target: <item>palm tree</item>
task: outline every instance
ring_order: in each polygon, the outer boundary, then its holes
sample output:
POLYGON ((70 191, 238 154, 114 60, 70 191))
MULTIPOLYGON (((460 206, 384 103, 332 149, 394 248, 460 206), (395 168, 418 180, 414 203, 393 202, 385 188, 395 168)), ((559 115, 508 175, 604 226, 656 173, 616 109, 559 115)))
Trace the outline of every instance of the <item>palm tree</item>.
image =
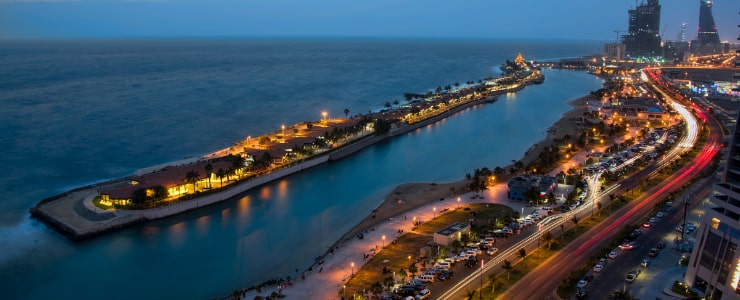
POLYGON ((220 180, 220 187, 224 186, 223 185, 223 177, 227 176, 226 175, 226 172, 221 168, 219 168, 216 173, 216 175, 220 180))
POLYGON ((542 233, 541 240, 548 246, 548 250, 551 250, 551 246, 554 241, 554 238, 551 232, 550 231, 546 231, 543 235, 542 233))
POLYGON ((211 188, 211 176, 213 168, 213 166, 210 162, 206 164, 204 168, 205 168, 207 179, 208 177, 208 188, 211 188))
POLYGON ((514 268, 508 260, 504 260, 503 263, 502 267, 507 273, 507 280, 511 279, 510 278, 510 271, 514 268))
POLYGON ((561 241, 563 240, 564 234, 564 224, 560 224, 561 232, 561 241))
POLYGON ((474 299, 475 291, 466 290, 466 296, 468 300, 470 300, 474 299))
POLYGON ((518 252, 518 256, 523 259, 522 260, 524 268, 526 268, 526 250, 523 248, 521 248, 518 252))
POLYGON ((186 173, 186 174, 184 181, 193 185, 193 190, 195 194, 196 190, 196 185, 195 185, 199 178, 199 176, 200 176, 198 172, 194 170, 191 170, 186 173))
POLYGON ((570 220, 570 221, 574 223, 575 227, 574 225, 574 232, 577 232, 577 228, 579 220, 577 216, 574 215, 570 220))
POLYGON ((350 111, 348 108, 346 108, 344 109, 345 117, 346 118, 347 118, 350 111))

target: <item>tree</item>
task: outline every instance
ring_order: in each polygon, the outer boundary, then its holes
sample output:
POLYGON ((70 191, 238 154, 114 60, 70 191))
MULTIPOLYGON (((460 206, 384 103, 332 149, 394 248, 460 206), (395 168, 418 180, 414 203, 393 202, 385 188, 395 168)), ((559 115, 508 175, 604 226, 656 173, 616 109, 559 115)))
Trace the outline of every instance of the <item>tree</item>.
POLYGON ((386 102, 384 105, 384 107, 389 108, 391 108, 391 103, 390 102, 386 102))
POLYGON ((475 291, 466 290, 466 299, 470 300, 474 299, 475 293, 475 291))
POLYGON ((513 268, 512 264, 508 260, 504 260, 502 266, 502 267, 507 273, 507 280, 511 279, 510 278, 510 272, 513 268))
POLYGON ((198 172, 194 170, 191 170, 187 172, 185 177, 184 180, 185 182, 193 185, 193 190, 195 194, 196 191, 196 187, 195 185, 199 178, 199 176, 200 176, 198 172))
POLYGON ((384 284, 389 290, 395 283, 395 279, 391 276, 387 276, 389 277, 384 278, 384 284))
POLYGON ((348 115, 350 111, 348 108, 345 108, 344 110, 345 118, 348 118, 348 115))
POLYGON ((551 250, 551 246, 554 241, 554 238, 551 232, 549 231, 547 231, 543 234, 542 234, 541 238, 540 238, 544 244, 548 246, 548 250, 551 250))
POLYGON ((378 295, 382 293, 383 291, 383 285, 379 282, 381 281, 377 281, 371 285, 370 290, 374 293, 372 294, 378 295))
POLYGON ((399 101, 398 100, 394 100, 393 103, 394 106, 398 106, 399 105, 399 101))
POLYGON ((460 241, 459 240, 455 240, 451 243, 451 247, 452 247, 454 252, 457 253, 459 249, 460 249, 462 245, 460 241))
POLYGON ((221 168, 219 168, 216 173, 216 175, 220 180, 220 187, 224 186, 223 185, 223 179, 226 175, 226 172, 221 168))
POLYGON ((206 175, 208 180, 208 188, 211 188, 211 175, 213 170, 213 166, 209 161, 205 166, 206 175))
POLYGON ((406 277, 407 277, 407 273, 405 269, 403 268, 402 268, 398 271, 398 275, 401 281, 403 282, 406 277))
POLYGON ((418 268, 417 268, 415 263, 409 266, 409 271, 411 274, 412 277, 418 270, 418 268))
POLYGON ((522 257, 522 261, 523 263, 525 269, 526 267, 526 250, 523 248, 521 248, 520 250, 519 248, 518 255, 521 259, 522 257))
POLYGON ((600 216, 600 212, 602 208, 602 203, 599 201, 596 203, 598 211, 598 215, 600 216))
POLYGON ((564 235, 564 224, 560 224, 561 232, 561 242, 562 242, 564 235))
POLYGON ((579 220, 577 216, 574 215, 570 220, 575 225, 574 228, 574 232, 577 232, 577 228, 579 220))

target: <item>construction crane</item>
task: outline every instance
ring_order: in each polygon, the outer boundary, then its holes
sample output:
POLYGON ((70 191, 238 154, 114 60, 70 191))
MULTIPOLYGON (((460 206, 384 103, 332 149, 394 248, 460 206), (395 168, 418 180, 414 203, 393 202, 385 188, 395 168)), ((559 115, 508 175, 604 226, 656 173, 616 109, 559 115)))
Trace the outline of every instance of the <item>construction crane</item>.
POLYGON ((616 40, 618 44, 619 41, 619 33, 622 32, 626 32, 623 30, 619 30, 620 29, 612 31, 616 33, 616 40))

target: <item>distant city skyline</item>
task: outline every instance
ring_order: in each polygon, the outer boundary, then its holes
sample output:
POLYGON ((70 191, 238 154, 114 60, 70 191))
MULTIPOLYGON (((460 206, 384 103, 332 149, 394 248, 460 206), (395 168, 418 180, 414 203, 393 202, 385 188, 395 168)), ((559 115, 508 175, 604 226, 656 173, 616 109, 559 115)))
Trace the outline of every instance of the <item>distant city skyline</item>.
MULTIPOLYGON (((144 38, 171 37, 380 37, 403 38, 480 38, 571 39, 615 41, 617 29, 624 35, 628 25, 627 11, 643 0, 600 1, 578 0, 555 2, 547 0, 498 1, 476 0, 457 2, 434 0, 376 0, 372 1, 320 0, 313 1, 295 0, 225 0, 219 1, 185 0, 0 0, 0 39, 49 38, 144 38)), ((691 41, 697 38, 700 0, 663 0, 661 4, 661 31, 663 40, 676 40, 681 30, 681 23, 687 23, 686 38, 691 41)), ((737 42, 740 7, 733 0, 714 0, 713 14, 722 41, 737 42)))

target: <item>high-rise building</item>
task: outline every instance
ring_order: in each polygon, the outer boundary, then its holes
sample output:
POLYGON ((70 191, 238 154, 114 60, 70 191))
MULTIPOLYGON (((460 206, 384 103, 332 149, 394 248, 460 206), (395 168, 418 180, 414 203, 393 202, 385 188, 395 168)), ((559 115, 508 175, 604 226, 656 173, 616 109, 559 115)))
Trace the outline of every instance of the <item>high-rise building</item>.
POLYGON ((629 22, 628 34, 623 36, 623 42, 626 46, 626 55, 633 58, 651 58, 660 56, 661 52, 660 44, 661 38, 659 34, 660 16, 661 7, 657 0, 647 0, 647 2, 644 1, 634 9, 628 10, 629 22))
POLYGON ((714 44, 719 44, 720 42, 719 36, 717 30, 712 13, 712 7, 713 1, 709 0, 700 0, 699 20, 698 33, 698 41, 701 45, 714 44))
POLYGON ((684 21, 681 25, 681 29, 679 35, 679 39, 677 39, 681 42, 686 42, 686 27, 687 23, 685 22, 684 21))
POLYGON ((609 61, 618 62, 624 60, 625 54, 625 45, 621 43, 608 43, 604 45, 604 55, 606 60, 609 61))
POLYGON ((740 128, 735 127, 732 143, 728 144, 729 152, 723 179, 713 187, 714 191, 713 195, 709 198, 710 204, 705 206, 705 213, 701 217, 694 250, 691 255, 686 273, 684 278, 689 285, 701 291, 710 299, 740 299, 740 255, 738 247, 740 243, 740 183, 740 143, 740 128))

